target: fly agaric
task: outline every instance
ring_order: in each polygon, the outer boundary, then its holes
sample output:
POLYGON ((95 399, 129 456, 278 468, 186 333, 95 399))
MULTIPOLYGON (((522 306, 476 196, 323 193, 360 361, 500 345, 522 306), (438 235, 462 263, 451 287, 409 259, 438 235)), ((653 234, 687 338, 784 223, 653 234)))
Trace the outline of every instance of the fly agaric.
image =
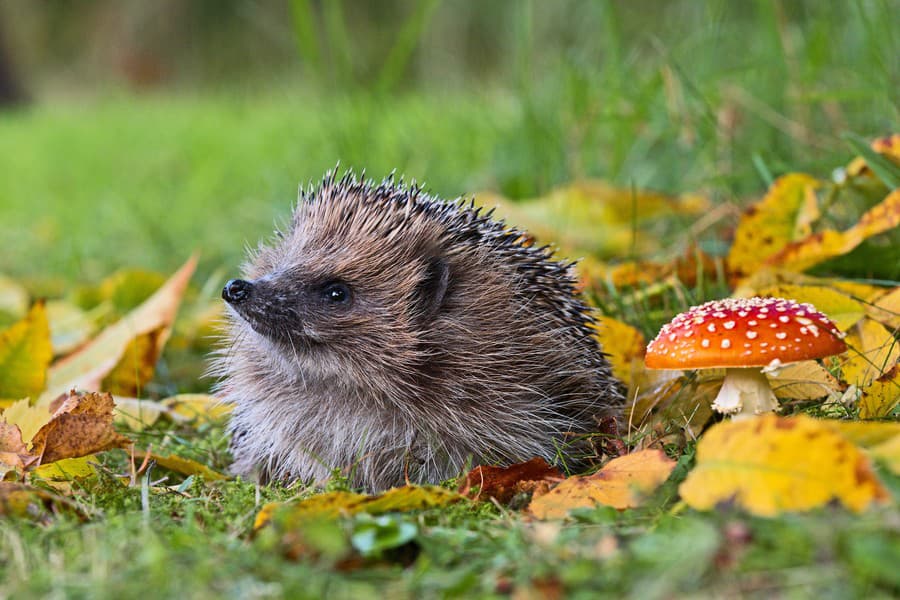
POLYGON ((753 297, 749 298, 732 298, 709 302, 680 314, 662 328, 656 338, 648 344, 645 359, 646 367, 653 369, 689 369, 726 368, 726 374, 722 387, 712 406, 716 411, 726 414, 745 416, 773 411, 779 406, 762 368, 773 369, 787 363, 830 356, 847 350, 842 334, 831 320, 811 305, 786 299, 753 297))

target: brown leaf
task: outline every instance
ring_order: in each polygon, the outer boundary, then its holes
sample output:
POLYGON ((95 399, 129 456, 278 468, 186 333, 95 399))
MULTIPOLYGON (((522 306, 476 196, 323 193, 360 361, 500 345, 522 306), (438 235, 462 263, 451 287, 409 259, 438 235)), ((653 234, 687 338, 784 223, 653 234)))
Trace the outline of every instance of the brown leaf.
POLYGON ((125 317, 104 330, 80 350, 54 364, 49 371, 47 389, 40 398, 38 404, 47 405, 59 396, 74 388, 99 391, 103 379, 119 362, 134 337, 162 328, 156 343, 161 347, 168 338, 179 304, 196 265, 196 257, 192 257, 160 288, 149 298, 125 317))
POLYGON ((560 481, 564 476, 557 468, 549 466, 543 458, 535 457, 528 461, 504 467, 488 466, 477 466, 468 473, 459 489, 459 493, 469 497, 474 500, 493 498, 499 502, 505 504, 517 494, 524 491, 533 491, 542 483, 560 481))
POLYGON ((69 394, 54 412, 50 421, 37 432, 32 440, 32 453, 40 457, 40 464, 45 464, 65 458, 74 458, 110 449, 129 445, 132 441, 117 433, 112 427, 114 403, 111 394, 90 392, 69 394))
POLYGON ((646 495, 650 494, 669 477, 676 463, 659 450, 643 450, 610 461, 603 469, 593 475, 585 477, 570 477, 548 493, 532 500, 528 509, 531 514, 540 519, 554 519, 563 518, 572 510, 578 508, 590 508, 601 505, 622 509, 638 506, 646 495))
POLYGON ((34 456, 29 452, 22 438, 21 432, 16 425, 0 422, 0 480, 2 480, 8 472, 13 471, 23 472, 32 464, 36 461, 38 457, 34 456))

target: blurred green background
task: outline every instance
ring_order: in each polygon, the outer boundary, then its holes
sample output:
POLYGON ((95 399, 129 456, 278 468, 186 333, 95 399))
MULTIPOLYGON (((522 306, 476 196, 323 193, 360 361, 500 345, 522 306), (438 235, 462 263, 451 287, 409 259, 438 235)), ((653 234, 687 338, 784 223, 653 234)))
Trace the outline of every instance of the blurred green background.
POLYGON ((378 178, 394 170, 447 197, 490 189, 514 198, 533 197, 572 179, 597 176, 618 184, 673 192, 698 191, 737 205, 762 192, 772 176, 799 169, 825 176, 853 154, 841 137, 846 131, 869 137, 897 130, 900 71, 896 0, 822 1, 584 1, 342 0, 157 0, 99 0, 91 2, 9 0, 1 3, 0 214, 4 241, 0 270, 48 289, 55 282, 96 280, 123 266, 171 271, 194 249, 201 253, 203 273, 234 272, 244 251, 288 215, 297 188, 339 163, 378 178))

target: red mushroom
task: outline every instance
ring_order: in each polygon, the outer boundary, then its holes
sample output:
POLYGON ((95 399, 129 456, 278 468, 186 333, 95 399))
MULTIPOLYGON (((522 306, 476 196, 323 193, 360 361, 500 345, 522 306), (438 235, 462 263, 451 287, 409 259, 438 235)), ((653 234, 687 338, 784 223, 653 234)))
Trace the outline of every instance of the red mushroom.
POLYGON ((644 363, 650 369, 680 369, 726 368, 726 376, 720 391, 712 406, 717 411, 728 414, 750 415, 773 411, 779 406, 761 366, 773 369, 790 362, 820 358, 846 351, 843 335, 831 320, 812 306, 785 299, 752 297, 747 299, 733 298, 709 302, 680 314, 661 329, 657 337, 648 344, 644 363))

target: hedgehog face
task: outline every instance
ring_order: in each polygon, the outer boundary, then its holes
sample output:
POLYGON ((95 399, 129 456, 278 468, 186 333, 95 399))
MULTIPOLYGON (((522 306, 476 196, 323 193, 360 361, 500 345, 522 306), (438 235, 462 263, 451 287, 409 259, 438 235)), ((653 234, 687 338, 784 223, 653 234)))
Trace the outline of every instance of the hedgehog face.
MULTIPOLYGON (((390 223, 379 229, 332 227, 322 225, 347 223, 349 216, 329 207, 333 214, 322 215, 320 206, 300 206, 293 227, 276 245, 261 248, 244 270, 246 279, 228 281, 222 295, 240 319, 270 343, 258 352, 269 352, 272 346, 279 350, 283 360, 292 361, 298 368, 361 375, 375 368, 403 377, 420 360, 421 336, 439 310, 448 292, 449 263, 442 255, 433 224, 423 221, 390 223), (393 226, 403 228, 403 235, 391 235, 393 226), (306 226, 310 219, 316 223, 315 229, 306 226), (360 354, 360 347, 373 351, 360 354)), ((355 198, 353 206, 358 207, 360 200, 355 198)))

